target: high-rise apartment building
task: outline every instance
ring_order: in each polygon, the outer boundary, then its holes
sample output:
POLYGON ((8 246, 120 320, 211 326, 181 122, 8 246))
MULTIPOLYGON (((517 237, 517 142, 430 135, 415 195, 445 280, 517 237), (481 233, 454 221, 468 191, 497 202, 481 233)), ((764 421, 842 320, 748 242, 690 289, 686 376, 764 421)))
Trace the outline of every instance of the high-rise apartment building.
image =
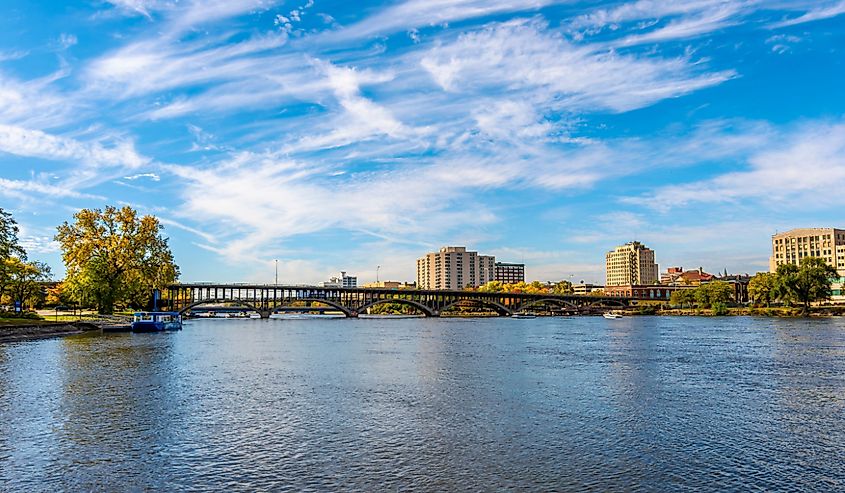
POLYGON ((635 241, 617 247, 606 254, 606 286, 643 285, 655 284, 658 279, 658 267, 655 261, 655 252, 639 242, 635 241))
POLYGON ((788 264, 800 265, 801 259, 808 257, 819 257, 824 259, 826 263, 835 268, 840 277, 845 277, 845 230, 830 228, 802 228, 772 235, 772 255, 770 259, 770 271, 774 273, 779 265, 788 264))
POLYGON ((507 284, 515 284, 525 281, 525 264, 519 263, 515 263, 495 262, 495 273, 494 280, 507 284))
POLYGON ((477 287, 493 280, 495 273, 495 256, 480 255, 476 252, 467 251, 465 247, 442 247, 439 252, 429 253, 417 260, 417 285, 419 289, 452 290, 459 290, 468 287, 477 287))

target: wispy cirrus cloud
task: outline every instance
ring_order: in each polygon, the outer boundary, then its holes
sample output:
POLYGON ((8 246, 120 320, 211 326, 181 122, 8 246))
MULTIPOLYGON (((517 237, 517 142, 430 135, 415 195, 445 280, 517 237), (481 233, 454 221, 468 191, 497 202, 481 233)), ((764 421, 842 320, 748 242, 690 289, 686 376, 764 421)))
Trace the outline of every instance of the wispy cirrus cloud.
POLYGON ((39 130, 33 130, 15 126, 0 124, 0 151, 21 156, 44 158, 54 160, 71 161, 97 167, 118 167, 133 169, 149 164, 152 160, 139 154, 131 141, 119 141, 108 147, 100 142, 85 143, 72 139, 49 134, 39 130))
POLYGON ((68 75, 67 70, 59 70, 49 75, 29 80, 20 80, 6 75, 0 71, 0 123, 23 125, 38 128, 56 126, 66 123, 70 117, 78 108, 78 104, 61 94, 52 87, 54 83, 68 75))
POLYGON ((444 90, 461 93, 485 90, 506 93, 524 90, 529 98, 542 98, 544 102, 559 109, 597 109, 615 111, 625 111, 649 105, 662 99, 674 97, 727 81, 736 75, 731 70, 709 73, 696 73, 697 68, 684 59, 669 59, 643 58, 569 44, 560 34, 548 30, 544 22, 536 20, 519 20, 489 26, 481 30, 461 35, 456 42, 436 47, 422 59, 422 65, 444 90))
POLYGON ((814 7, 803 14, 797 17, 773 23, 768 26, 770 29, 774 29, 792 26, 825 19, 836 17, 845 13, 845 1, 837 1, 839 2, 829 3, 826 5, 814 7))
POLYGON ((520 12, 532 12, 546 6, 563 3, 569 0, 405 0, 361 21, 334 32, 330 32, 321 36, 318 42, 335 43, 374 36, 389 34, 399 31, 428 26, 446 24, 467 19, 480 18, 498 14, 520 12))
POLYGON ((626 198, 625 202, 644 205, 653 208, 664 210, 689 206, 698 203, 723 203, 751 201, 772 207, 778 207, 785 202, 798 206, 811 208, 845 203, 837 194, 825 192, 836 190, 845 186, 845 124, 839 122, 804 124, 793 130, 783 130, 772 133, 764 146, 757 147, 745 158, 741 153, 748 149, 738 148, 732 150, 744 165, 739 169, 721 174, 709 179, 663 187, 651 195, 635 198, 626 198))

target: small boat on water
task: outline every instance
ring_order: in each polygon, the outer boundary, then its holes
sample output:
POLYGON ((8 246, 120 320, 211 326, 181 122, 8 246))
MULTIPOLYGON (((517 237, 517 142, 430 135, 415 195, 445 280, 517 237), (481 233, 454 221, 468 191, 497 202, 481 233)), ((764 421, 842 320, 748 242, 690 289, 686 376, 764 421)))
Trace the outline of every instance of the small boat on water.
POLYGON ((511 318, 520 319, 533 319, 537 317, 535 316, 537 315, 516 313, 516 314, 511 315, 511 318))
POLYGON ((133 332, 154 332, 182 330, 182 320, 181 315, 177 312, 138 312, 133 315, 133 320, 131 327, 133 332))
POLYGON ((624 317, 620 314, 611 312, 603 313, 603 317, 607 319, 620 319, 624 317))

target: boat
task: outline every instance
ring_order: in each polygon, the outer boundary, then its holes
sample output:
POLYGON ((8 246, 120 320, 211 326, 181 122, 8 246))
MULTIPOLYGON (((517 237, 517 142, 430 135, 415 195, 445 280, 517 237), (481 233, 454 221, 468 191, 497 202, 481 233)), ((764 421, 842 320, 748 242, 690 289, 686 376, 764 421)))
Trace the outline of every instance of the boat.
POLYGON ((154 332, 182 330, 182 318, 179 312, 136 312, 133 316, 133 321, 131 325, 132 332, 154 332))
POLYGON ((532 319, 536 318, 536 315, 528 314, 523 314, 517 313, 512 315, 511 314, 511 318, 520 319, 532 319))
POLYGON ((607 319, 620 319, 624 317, 620 314, 611 312, 603 313, 603 317, 607 319))

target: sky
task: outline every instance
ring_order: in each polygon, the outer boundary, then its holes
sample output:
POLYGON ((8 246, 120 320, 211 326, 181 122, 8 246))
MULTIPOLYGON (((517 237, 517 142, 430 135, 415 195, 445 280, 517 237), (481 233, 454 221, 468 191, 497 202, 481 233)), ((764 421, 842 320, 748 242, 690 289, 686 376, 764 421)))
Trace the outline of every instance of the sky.
POLYGON ((663 0, 614 1, 516 0, 277 1, 269 0, 4 0, 0 6, 0 207, 13 213, 31 258, 49 262, 57 279, 64 274, 54 229, 80 209, 127 205, 160 218, 185 282, 274 282, 276 259, 281 283, 316 283, 345 270, 363 281, 415 279, 415 258, 446 245, 464 246, 507 262, 525 262, 527 279, 603 282, 605 251, 635 239, 654 249, 661 271, 670 266, 747 273, 767 270, 771 234, 798 227, 845 227, 845 1, 663 0))

